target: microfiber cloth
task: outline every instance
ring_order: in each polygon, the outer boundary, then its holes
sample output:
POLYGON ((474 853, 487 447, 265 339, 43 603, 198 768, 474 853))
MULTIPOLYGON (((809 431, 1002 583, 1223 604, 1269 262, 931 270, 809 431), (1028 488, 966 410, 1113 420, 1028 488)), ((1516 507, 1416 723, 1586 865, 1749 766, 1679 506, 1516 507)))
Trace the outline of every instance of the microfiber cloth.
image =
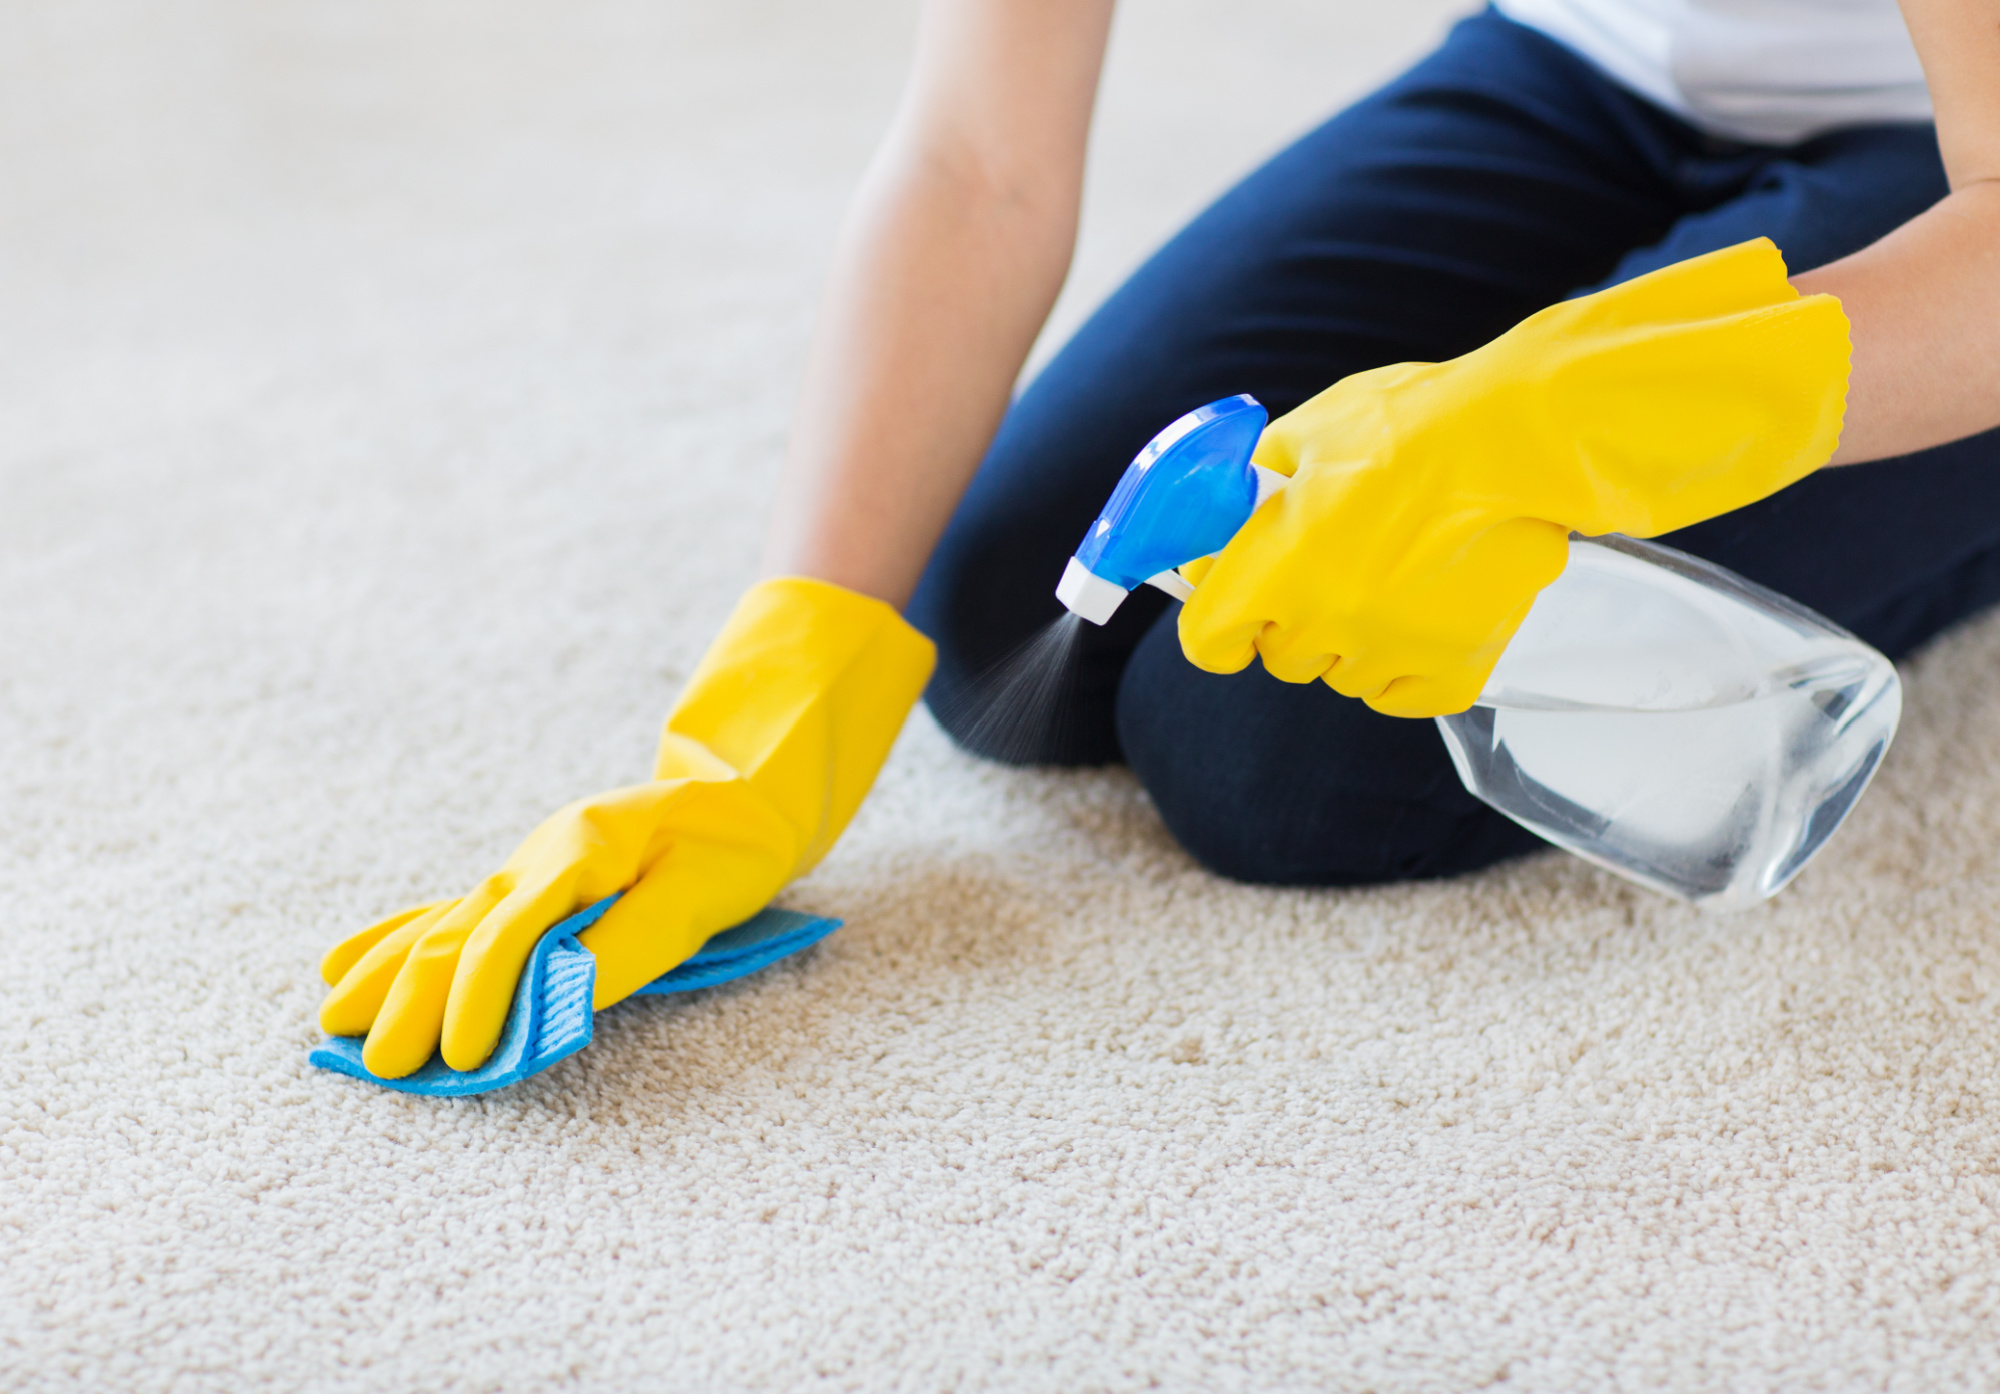
MULTIPOLYGON (((437 1054, 415 1073, 395 1080, 374 1076, 362 1062, 362 1037, 335 1037, 310 1052, 309 1063, 402 1092, 440 1096, 460 1096, 488 1092, 538 1073, 589 1044, 593 1036, 594 958, 576 937, 615 903, 615 895, 552 927, 537 944, 521 976, 498 1045, 483 1066, 464 1072, 453 1070, 437 1054)), ((771 908, 745 923, 715 935, 692 957, 633 995, 664 995, 712 986, 742 977, 817 942, 839 927, 842 921, 771 908)))

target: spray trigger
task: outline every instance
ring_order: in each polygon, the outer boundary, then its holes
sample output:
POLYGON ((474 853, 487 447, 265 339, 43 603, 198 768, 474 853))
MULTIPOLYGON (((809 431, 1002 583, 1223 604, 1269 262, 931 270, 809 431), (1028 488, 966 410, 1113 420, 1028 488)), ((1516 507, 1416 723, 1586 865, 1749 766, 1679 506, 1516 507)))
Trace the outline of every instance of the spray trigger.
POLYGON ((1269 416, 1253 396, 1239 395, 1200 407, 1167 426, 1134 458, 1065 570, 1055 594, 1074 614, 1099 625, 1109 620, 1132 589, 1146 582, 1184 601, 1194 590, 1176 568, 1220 551, 1255 511, 1284 481, 1284 477, 1252 465, 1249 460, 1269 416))

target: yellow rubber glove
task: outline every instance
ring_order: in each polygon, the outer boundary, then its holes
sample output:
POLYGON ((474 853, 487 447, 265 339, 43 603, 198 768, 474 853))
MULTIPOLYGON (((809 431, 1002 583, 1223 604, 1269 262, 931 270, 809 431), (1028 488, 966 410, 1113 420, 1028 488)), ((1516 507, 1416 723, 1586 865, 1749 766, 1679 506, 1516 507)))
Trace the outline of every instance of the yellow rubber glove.
POLYGON ((760 583, 744 595, 666 721, 653 781, 586 799, 558 811, 527 837, 502 868, 465 897, 406 910, 345 940, 324 957, 321 973, 332 988, 320 1011, 321 1028, 333 1035, 368 1034, 362 1057, 369 1070, 387 1079, 421 1068, 436 1048, 454 1070, 479 1067, 496 1046, 525 960, 548 928, 607 895, 627 893, 579 939, 596 957, 594 1009, 616 1002, 691 956, 714 934, 751 916, 830 849, 870 787, 934 666, 935 647, 886 604, 823 581, 785 577, 760 583))
POLYGON ((1319 679, 1387 714, 1420 718, 1461 711, 1472 705, 1539 590, 1563 571, 1569 532, 1651 537, 1727 512, 1774 493, 1825 463, 1839 442, 1850 356, 1847 319, 1833 296, 1799 297, 1774 244, 1761 239, 1678 264, 1536 314, 1490 344, 1445 364, 1400 364, 1348 377, 1269 426, 1252 458, 1294 481, 1257 512, 1203 575, 1178 622, 1185 656, 1209 672, 1236 673, 1260 655, 1271 675, 1292 683, 1319 679))

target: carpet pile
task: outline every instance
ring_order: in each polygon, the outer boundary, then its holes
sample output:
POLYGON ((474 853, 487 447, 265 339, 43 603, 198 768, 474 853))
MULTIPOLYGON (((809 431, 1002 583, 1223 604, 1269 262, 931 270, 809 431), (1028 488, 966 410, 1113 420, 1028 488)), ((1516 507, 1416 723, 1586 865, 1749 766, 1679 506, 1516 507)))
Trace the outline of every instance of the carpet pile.
MULTIPOLYGON (((12 1390, 1283 1390, 1926 1389, 2000 1387, 2000 621, 1963 628, 1909 666, 1906 726, 1873 792, 1821 861, 1769 908, 1708 919, 1554 853, 1463 881, 1344 893, 1250 889, 1209 877, 1175 847, 1125 773, 1005 771, 966 759, 920 714, 848 839, 785 903, 848 922, 820 946, 740 984, 611 1010, 588 1051, 501 1095, 458 1101, 398 1096, 307 1068, 324 947, 391 908, 469 885, 552 807, 644 775, 660 714, 751 571, 817 290, 844 201, 894 101, 913 22, 908 3, 452 0, 83 0, 0 12, 0 1166, 0 1385, 12 1390)), ((1434 41, 1453 6, 1146 0, 1120 17, 1077 271, 1051 339, 1233 173, 1434 41)))

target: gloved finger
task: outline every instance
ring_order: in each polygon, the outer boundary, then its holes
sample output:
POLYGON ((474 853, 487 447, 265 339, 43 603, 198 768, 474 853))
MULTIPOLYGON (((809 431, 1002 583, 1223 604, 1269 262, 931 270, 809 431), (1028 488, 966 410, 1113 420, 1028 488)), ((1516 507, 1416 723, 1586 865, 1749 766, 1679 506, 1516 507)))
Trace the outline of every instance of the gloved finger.
POLYGON ((512 890, 493 906, 466 940, 445 1001, 438 1045, 447 1064, 458 1071, 478 1068, 497 1045, 520 975, 536 944, 548 929, 582 908, 629 888, 656 859, 671 831, 679 805, 704 786, 700 780, 661 780, 615 790, 575 803, 544 822, 508 863, 517 873, 512 890))
POLYGON ((438 1045, 447 998, 465 941, 488 912, 504 898, 512 883, 504 874, 487 878, 475 891, 438 916, 410 948, 371 1025, 363 1049, 363 1062, 371 1072, 383 1078, 401 1078, 424 1065, 438 1045))
POLYGON ((1505 581, 1503 585, 1482 597, 1488 610, 1515 614, 1514 625, 1524 616, 1535 595, 1561 575, 1568 562, 1568 528, 1536 518, 1522 517, 1508 520, 1489 529, 1470 546, 1464 563, 1466 574, 1505 581))
MULTIPOLYGON (((579 938, 598 961, 593 993, 593 1011, 617 1002, 693 955, 710 936, 737 921, 710 923, 691 913, 686 894, 690 882, 701 878, 685 875, 685 860, 669 858, 651 870, 579 938)), ((756 913, 754 908, 740 918, 756 913)))
POLYGON ((1342 696, 1369 702, 1406 675, 1381 657, 1366 653, 1350 653, 1329 667, 1323 675, 1325 683, 1342 696))
POLYGON ((1240 672, 1258 659, 1258 639, 1274 619, 1267 594, 1273 558, 1283 558, 1283 548, 1260 544, 1273 532, 1270 508, 1256 512, 1206 569, 1192 596, 1185 601, 1175 623, 1182 650, 1189 663, 1205 671, 1225 675, 1240 672))
POLYGON ((687 959, 716 933, 744 921, 766 906, 790 878, 795 861, 791 848, 793 836, 776 813, 746 785, 704 785, 683 811, 685 823, 669 848, 626 895, 579 938, 598 960, 593 1003, 598 1009, 620 1000, 687 959))
POLYGON ((1216 560, 1214 556, 1205 556, 1190 561, 1177 568, 1180 575, 1192 587, 1199 587, 1213 567, 1216 560))
POLYGON ((454 972, 440 1005, 438 1046, 447 1066, 460 1071, 479 1068, 497 1045, 520 976, 537 942, 550 928, 588 904, 577 895, 575 867, 558 867, 554 875, 520 885, 494 906, 469 935, 454 962, 454 972))
POLYGON ((1286 421, 1286 417, 1281 417, 1263 430, 1251 456, 1251 462, 1257 466, 1289 477, 1295 474, 1299 464, 1298 435, 1286 421))
POLYGON ((341 975, 323 1002, 318 1016, 321 1029, 332 1035, 358 1035, 369 1031, 409 951, 434 924, 458 902, 453 900, 422 908, 407 918, 398 916, 391 930, 374 941, 341 975))
POLYGON ((1255 645, 1265 668, 1273 677, 1288 683, 1301 684, 1315 681, 1326 675, 1341 662, 1341 655, 1322 642, 1314 643, 1314 637, 1284 630, 1275 625, 1267 625, 1257 638, 1255 645))
POLYGON ((1429 718, 1461 713, 1476 703, 1491 670, 1491 663, 1481 667, 1466 668, 1440 675, 1415 675, 1398 678, 1374 695, 1363 699, 1370 708, 1386 715, 1404 718, 1429 718))
POLYGON ((1265 625, 1263 620, 1240 617, 1225 612, 1223 605, 1215 601, 1203 602, 1208 588, 1197 588, 1194 596, 1184 604, 1177 620, 1177 631, 1184 656, 1196 667, 1217 674, 1234 674, 1257 660, 1256 638, 1265 625))
POLYGON ((437 901, 402 910, 344 939, 330 948, 322 958, 320 966, 323 981, 330 986, 337 984, 362 957, 387 935, 421 915, 451 901, 437 901))

